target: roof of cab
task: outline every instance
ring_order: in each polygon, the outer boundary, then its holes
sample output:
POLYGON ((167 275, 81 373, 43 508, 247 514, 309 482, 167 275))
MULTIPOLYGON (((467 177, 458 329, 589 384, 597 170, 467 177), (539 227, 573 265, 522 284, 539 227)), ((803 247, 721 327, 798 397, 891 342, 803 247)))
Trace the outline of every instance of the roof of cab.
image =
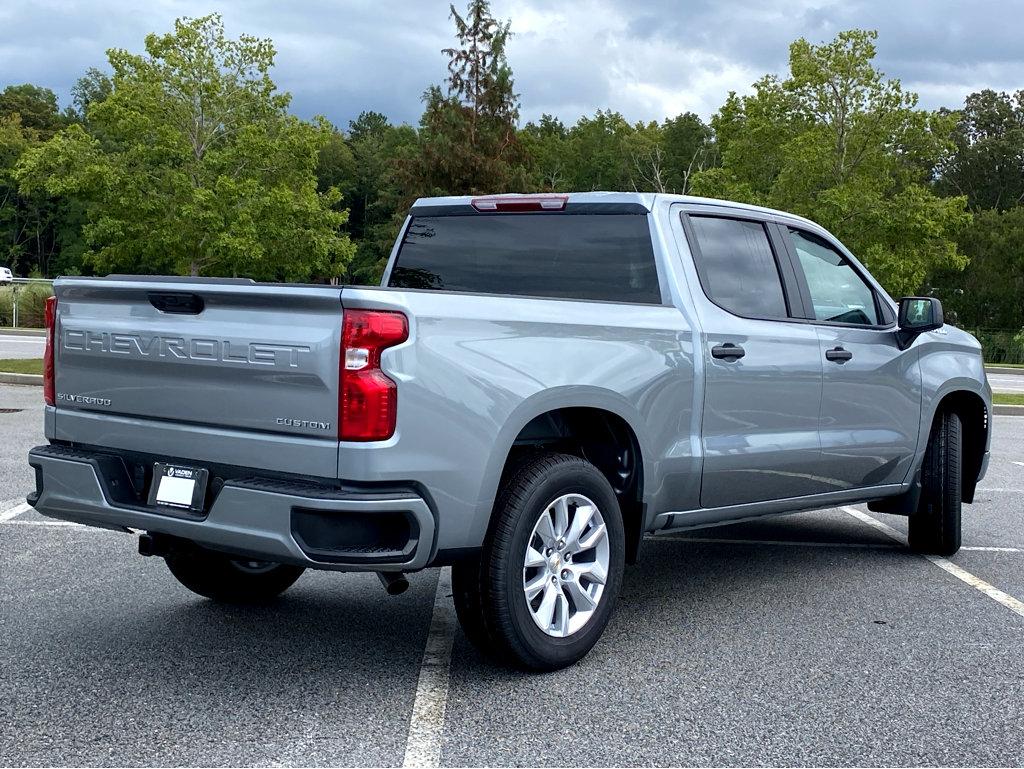
MULTIPOLYGON (((780 216, 814 225, 815 223, 800 216, 784 211, 727 200, 665 193, 594 191, 561 193, 567 198, 567 207, 577 210, 600 206, 624 211, 630 209, 638 213, 640 208, 650 212, 659 201, 697 205, 704 205, 746 210, 772 215, 780 216)), ((475 213, 472 201, 482 198, 497 198, 510 199, 536 197, 528 193, 503 193, 497 195, 424 197, 417 200, 411 208, 410 213, 424 215, 439 215, 449 213, 475 213)))

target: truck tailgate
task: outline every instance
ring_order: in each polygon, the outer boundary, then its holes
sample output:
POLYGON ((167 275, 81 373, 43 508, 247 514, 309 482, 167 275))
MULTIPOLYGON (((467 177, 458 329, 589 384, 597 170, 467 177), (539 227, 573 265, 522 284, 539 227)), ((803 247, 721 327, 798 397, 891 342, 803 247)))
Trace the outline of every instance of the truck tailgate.
MULTIPOLYGON (((57 342, 55 346, 56 437, 87 444, 104 430, 101 419, 108 418, 106 435, 122 435, 141 420, 154 424, 153 439, 171 427, 196 434, 241 433, 303 437, 333 443, 336 451, 340 341, 342 316, 340 287, 263 285, 241 280, 115 278, 111 279, 63 279, 57 282, 57 342)), ((157 443, 144 450, 157 453, 164 449, 157 443)))

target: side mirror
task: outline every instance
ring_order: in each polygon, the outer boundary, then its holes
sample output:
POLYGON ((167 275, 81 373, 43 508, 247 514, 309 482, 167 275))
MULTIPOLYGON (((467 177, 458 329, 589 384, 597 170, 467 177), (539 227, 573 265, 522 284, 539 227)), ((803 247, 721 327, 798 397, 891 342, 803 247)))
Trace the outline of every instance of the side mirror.
POLYGON ((913 340, 919 334, 941 328, 944 324, 944 316, 941 301, 933 297, 905 297, 900 300, 898 316, 899 338, 901 349, 905 349, 913 340))

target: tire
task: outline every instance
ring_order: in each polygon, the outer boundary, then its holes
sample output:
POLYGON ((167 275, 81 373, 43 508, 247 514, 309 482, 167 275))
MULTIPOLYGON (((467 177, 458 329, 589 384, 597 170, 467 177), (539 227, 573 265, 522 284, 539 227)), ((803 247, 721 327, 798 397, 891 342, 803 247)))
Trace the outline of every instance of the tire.
POLYGON ((921 497, 917 510, 910 514, 908 544, 917 553, 947 556, 955 554, 961 546, 962 452, 961 422, 956 412, 944 411, 936 417, 926 450, 921 471, 921 497))
POLYGON ((492 658, 497 658, 485 622, 481 589, 480 570, 481 558, 475 557, 453 564, 451 573, 453 600, 459 624, 467 638, 476 649, 492 658))
POLYGON ((453 566, 453 594, 457 614, 468 639, 484 653, 502 664, 534 671, 550 671, 564 668, 582 659, 597 642, 612 614, 622 583, 625 550, 623 522, 617 498, 608 481, 595 466, 576 456, 544 453, 518 466, 499 490, 490 531, 479 558, 453 566), (578 520, 578 530, 572 526, 578 520))
POLYGON ((222 603, 250 604, 266 602, 276 597, 294 583, 304 571, 303 567, 237 558, 194 546, 168 553, 165 558, 168 569, 179 582, 194 593, 222 603))

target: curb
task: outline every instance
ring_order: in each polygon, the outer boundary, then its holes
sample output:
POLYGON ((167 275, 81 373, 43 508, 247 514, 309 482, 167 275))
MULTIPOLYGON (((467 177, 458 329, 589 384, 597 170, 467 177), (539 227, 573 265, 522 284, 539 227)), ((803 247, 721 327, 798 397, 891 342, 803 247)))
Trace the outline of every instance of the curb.
POLYGON ((0 373, 0 384, 34 385, 39 386, 43 386, 43 376, 39 375, 12 373, 0 373))
POLYGON ((46 337, 46 329, 28 329, 4 327, 0 327, 0 335, 16 335, 23 336, 46 337))
POLYGON ((997 415, 1024 416, 1024 405, 994 404, 993 407, 993 414, 997 415))
POLYGON ((985 366, 985 370, 987 373, 1000 374, 1006 374, 1024 376, 1024 368, 993 365, 994 366, 985 366))

